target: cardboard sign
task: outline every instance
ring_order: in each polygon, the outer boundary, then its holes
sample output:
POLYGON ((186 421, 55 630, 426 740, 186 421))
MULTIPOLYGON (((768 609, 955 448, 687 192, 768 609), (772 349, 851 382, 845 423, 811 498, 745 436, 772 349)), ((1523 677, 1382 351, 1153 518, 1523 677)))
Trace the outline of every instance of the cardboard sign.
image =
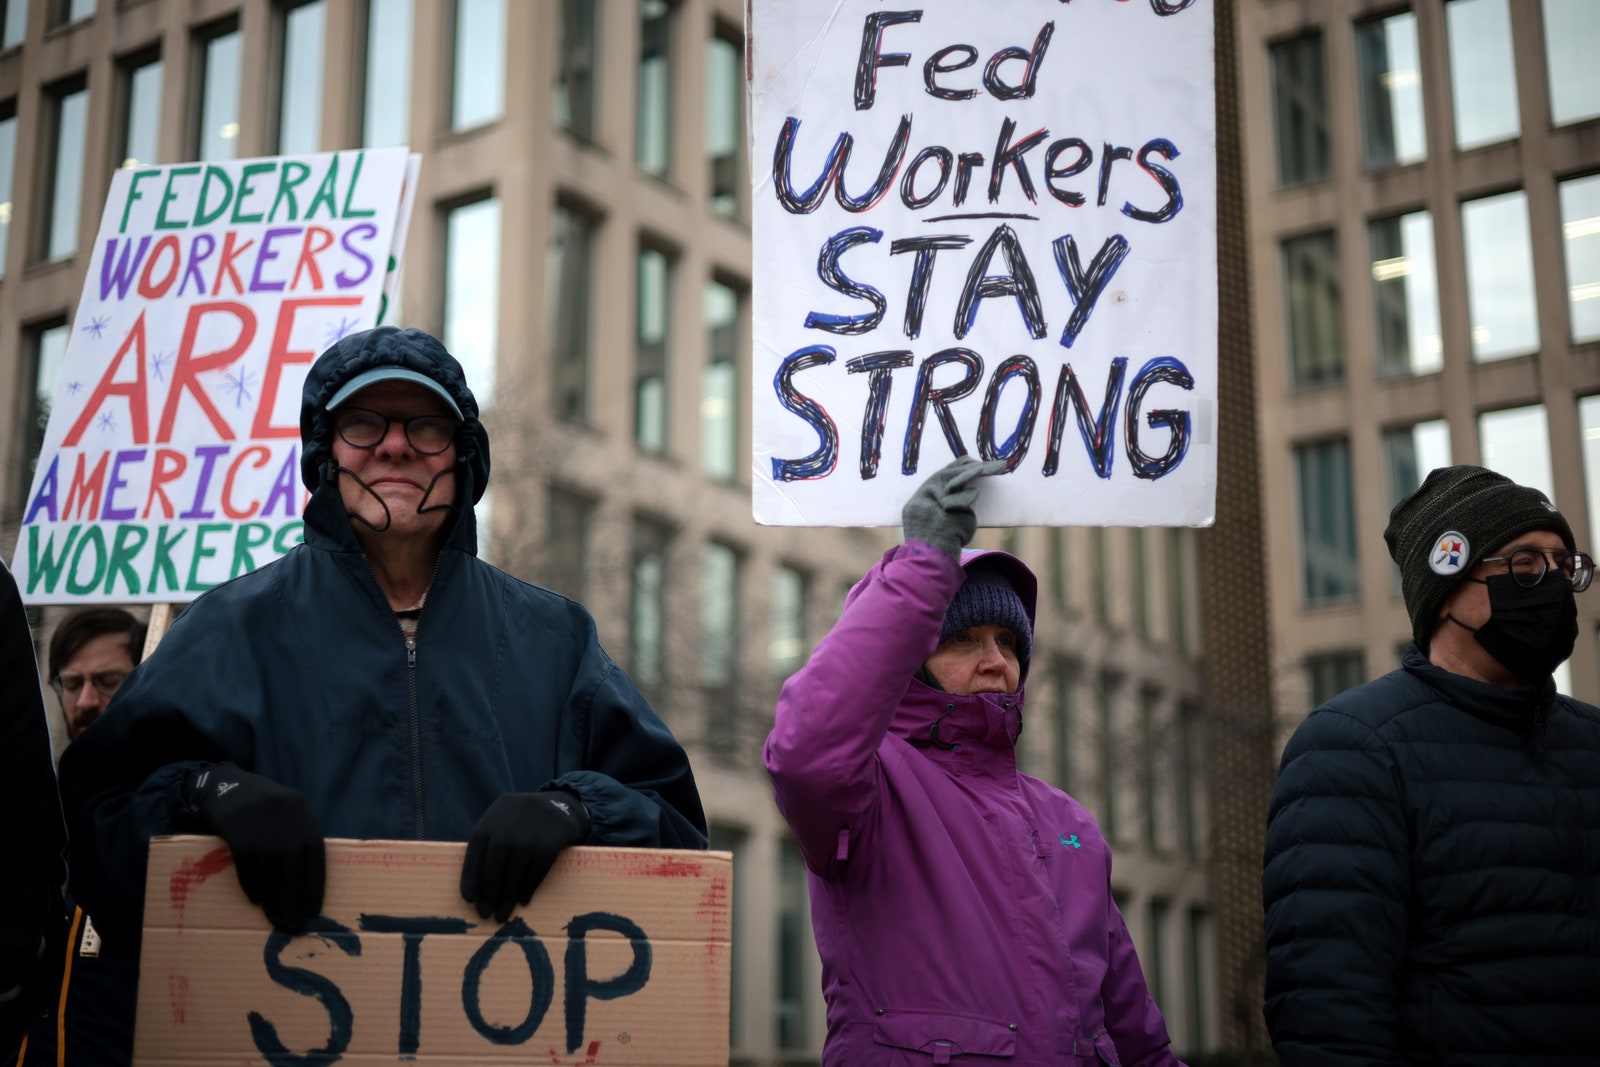
POLYGON ((959 454, 1006 461, 1006 472, 983 483, 977 514, 984 525, 1206 525, 1212 521, 1216 474, 1215 428, 1217 303, 1213 11, 1208 0, 931 0, 887 6, 879 0, 750 0, 750 71, 754 247, 753 496, 757 522, 782 525, 897 525, 904 501, 927 476, 959 454))
POLYGON ((290 1064, 571 1064, 705 1067, 728 1062, 732 855, 728 853, 581 847, 566 850, 532 900, 503 924, 480 916, 458 893, 465 844, 328 840, 324 913, 308 933, 293 938, 276 932, 240 889, 229 852, 219 838, 187 836, 155 839, 150 850, 135 1048, 136 1067, 283 1067, 290 1064))
POLYGON ((303 503, 298 416, 304 375, 313 359, 341 336, 376 325, 397 290, 400 255, 420 157, 393 148, 119 170, 112 180, 53 398, 44 443, 28 496, 13 569, 28 603, 181 602, 282 555, 300 540, 303 503))

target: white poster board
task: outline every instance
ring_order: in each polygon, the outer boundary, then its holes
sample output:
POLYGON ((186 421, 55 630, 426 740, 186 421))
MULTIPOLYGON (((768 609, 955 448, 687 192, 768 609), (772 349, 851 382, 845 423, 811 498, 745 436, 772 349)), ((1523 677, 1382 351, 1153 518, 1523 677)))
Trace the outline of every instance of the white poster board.
POLYGON ((1213 12, 1210 0, 933 0, 888 6, 876 0, 750 0, 749 19, 754 256, 753 471, 755 519, 773 525, 897 525, 903 503, 920 482, 959 453, 1008 462, 1006 473, 986 481, 977 514, 984 525, 1207 525, 1212 521, 1216 474, 1216 246, 1213 12))
POLYGON ((397 293, 399 261, 420 158, 403 147, 209 163, 188 163, 118 171, 111 183, 53 399, 41 454, 28 496, 13 569, 27 603, 182 602, 280 556, 300 541, 305 491, 301 486, 299 412, 304 375, 317 354, 348 333, 373 327, 397 293))

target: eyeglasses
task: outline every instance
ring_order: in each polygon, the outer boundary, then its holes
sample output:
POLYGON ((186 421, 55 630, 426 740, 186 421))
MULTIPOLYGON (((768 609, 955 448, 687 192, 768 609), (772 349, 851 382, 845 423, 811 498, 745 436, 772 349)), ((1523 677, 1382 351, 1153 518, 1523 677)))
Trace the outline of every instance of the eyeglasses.
POLYGON ((1552 561, 1575 592, 1582 592, 1590 585, 1594 572, 1594 560, 1584 552, 1548 551, 1531 548, 1520 548, 1506 556, 1482 558, 1481 563, 1505 562, 1508 571, 1520 587, 1531 588, 1538 585, 1543 579, 1552 561))
POLYGON ((127 676, 128 672, 117 670, 96 671, 87 676, 75 674, 53 676, 49 682, 59 699, 76 698, 86 682, 90 682, 99 693, 108 698, 115 694, 127 676))
POLYGON ((461 421, 449 417, 428 415, 408 417, 392 417, 364 408, 344 408, 335 413, 335 427, 340 437, 350 446, 361 449, 373 449, 384 439, 391 424, 399 422, 411 447, 420 454, 431 455, 443 452, 452 444, 461 421))

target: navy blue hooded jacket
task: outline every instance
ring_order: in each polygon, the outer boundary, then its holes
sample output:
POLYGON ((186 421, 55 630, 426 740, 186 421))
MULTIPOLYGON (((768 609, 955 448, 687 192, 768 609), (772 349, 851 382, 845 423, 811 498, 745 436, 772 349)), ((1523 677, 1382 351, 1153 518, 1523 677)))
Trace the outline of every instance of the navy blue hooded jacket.
POLYGON ((465 841, 487 807, 502 794, 564 787, 582 798, 592 822, 587 845, 704 848, 706 823, 686 755, 631 681, 598 644, 593 617, 579 604, 510 576, 475 557, 476 531, 470 503, 460 508, 438 561, 411 650, 365 558, 331 470, 332 430, 324 405, 346 381, 377 366, 403 366, 426 374, 451 392, 465 419, 457 438, 459 502, 476 502, 490 473, 488 439, 459 364, 431 336, 390 327, 347 337, 322 355, 307 374, 302 401, 302 477, 310 491, 303 542, 282 559, 207 592, 182 613, 157 648, 128 678, 105 716, 68 748, 59 768, 71 835, 71 890, 94 919, 111 951, 138 943, 148 842, 154 834, 207 832, 182 799, 183 776, 200 764, 227 760, 305 794, 326 837, 465 841))

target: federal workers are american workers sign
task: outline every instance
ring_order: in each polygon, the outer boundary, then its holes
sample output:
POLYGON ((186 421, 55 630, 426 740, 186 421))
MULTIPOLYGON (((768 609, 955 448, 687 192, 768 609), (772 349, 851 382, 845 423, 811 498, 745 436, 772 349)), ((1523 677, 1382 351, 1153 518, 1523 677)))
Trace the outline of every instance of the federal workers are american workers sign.
POLYGON ((419 156, 394 148, 215 163, 189 163, 117 171, 108 193, 25 509, 13 570, 28 602, 180 602, 272 560, 299 543, 305 492, 300 481, 299 406, 304 373, 315 356, 341 336, 379 322, 403 241, 419 156))
POLYGON ((754 247, 753 468, 755 519, 777 525, 895 525, 904 501, 926 476, 960 454, 1005 461, 1006 471, 986 482, 978 516, 985 525, 1204 525, 1212 522, 1216 469, 1216 249, 1213 10, 1209 0, 929 0, 922 2, 751 0, 749 34, 754 247))

